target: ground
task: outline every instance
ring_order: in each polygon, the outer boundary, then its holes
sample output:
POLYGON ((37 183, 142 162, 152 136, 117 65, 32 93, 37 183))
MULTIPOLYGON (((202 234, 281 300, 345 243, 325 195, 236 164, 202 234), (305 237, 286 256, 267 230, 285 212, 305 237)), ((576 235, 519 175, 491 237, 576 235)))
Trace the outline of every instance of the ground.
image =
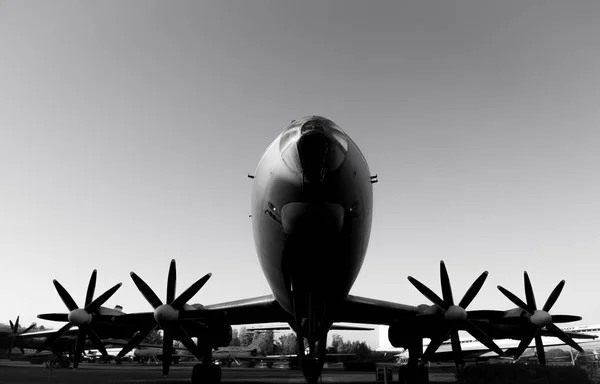
MULTIPOLYGON (((117 384, 138 383, 184 383, 189 384, 193 365, 184 363, 172 366, 168 378, 163 378, 160 365, 119 364, 96 364, 82 363, 78 369, 44 369, 42 365, 33 365, 26 362, 17 362, 5 360, 0 360, 0 384, 27 384, 32 383, 59 384, 82 383, 86 384, 113 383, 117 384)), ((222 383, 305 383, 301 372, 279 369, 256 368, 223 368, 222 383)), ((375 372, 353 372, 330 368, 323 371, 322 383, 375 383, 375 372)), ((446 367, 431 367, 431 383, 455 383, 453 370, 446 367)), ((394 382, 397 382, 397 377, 394 373, 394 382)))

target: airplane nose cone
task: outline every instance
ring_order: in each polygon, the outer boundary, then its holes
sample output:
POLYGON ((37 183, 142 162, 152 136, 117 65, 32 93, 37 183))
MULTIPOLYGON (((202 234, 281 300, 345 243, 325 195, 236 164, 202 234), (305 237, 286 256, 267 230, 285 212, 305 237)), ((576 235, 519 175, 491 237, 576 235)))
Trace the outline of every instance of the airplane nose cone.
POLYGON ((303 175, 306 182, 322 182, 325 176, 328 154, 330 145, 330 141, 324 133, 317 131, 312 131, 301 136, 297 144, 303 175))

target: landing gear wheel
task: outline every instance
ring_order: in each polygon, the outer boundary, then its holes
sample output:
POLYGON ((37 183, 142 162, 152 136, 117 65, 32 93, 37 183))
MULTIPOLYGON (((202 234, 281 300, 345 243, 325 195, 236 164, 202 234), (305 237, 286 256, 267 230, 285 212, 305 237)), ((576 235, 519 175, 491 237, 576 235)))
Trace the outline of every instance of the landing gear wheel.
POLYGON ((417 379, 417 383, 422 384, 429 384, 429 377, 427 365, 421 364, 417 367, 417 373, 416 377, 417 379))
POLYGON ((429 384, 429 378, 427 365, 421 364, 417 366, 400 366, 398 373, 398 382, 401 384, 429 384))
POLYGON ((207 365, 200 364, 196 364, 192 371, 191 384, 216 384, 220 383, 221 379, 221 367, 213 364, 207 365))
POLYGON ((320 372, 318 368, 318 361, 314 358, 305 358, 303 364, 303 371, 307 384, 316 384, 320 375, 320 372))
POLYGON ((406 382, 406 366, 403 365, 399 367, 398 372, 398 383, 401 384, 405 384, 406 382))

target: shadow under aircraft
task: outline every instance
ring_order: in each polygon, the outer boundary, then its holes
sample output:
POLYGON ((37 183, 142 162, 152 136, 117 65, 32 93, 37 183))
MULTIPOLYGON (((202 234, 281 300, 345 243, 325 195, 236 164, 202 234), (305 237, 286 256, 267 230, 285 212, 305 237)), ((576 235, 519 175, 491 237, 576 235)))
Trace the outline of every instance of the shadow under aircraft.
MULTIPOLYGON (((134 326, 136 331, 119 355, 123 356, 143 340, 156 327, 163 329, 163 356, 168 357, 173 354, 173 340, 178 340, 203 363, 194 366, 191 383, 219 383, 221 378, 220 368, 212 364, 212 350, 229 345, 233 325, 284 322, 298 335, 297 357, 307 383, 316 383, 322 373, 328 332, 335 322, 390 325, 389 339, 392 346, 407 348, 410 360, 400 373, 401 381, 412 383, 428 383, 428 373, 425 360, 444 340, 451 339, 457 363, 460 363, 460 345, 457 334, 458 329, 465 330, 491 350, 501 355, 502 351, 482 329, 482 325, 512 317, 515 323, 524 322, 524 338, 536 338, 540 327, 551 326, 553 317, 547 313, 551 304, 539 310, 531 303, 517 302, 528 311, 465 311, 485 282, 487 271, 479 277, 458 303, 454 302, 445 265, 441 263, 442 299, 414 278, 410 280, 434 305, 409 305, 349 295, 364 261, 370 237, 373 212, 373 184, 379 180, 370 171, 366 160, 356 143, 331 120, 317 116, 308 116, 291 122, 266 148, 252 176, 251 211, 252 230, 259 262, 272 292, 267 295, 205 306, 186 304, 212 276, 205 275, 180 294, 176 295, 176 261, 171 261, 167 281, 167 294, 164 302, 134 271, 129 275, 153 310, 148 312, 106 317, 98 313, 99 307, 89 294, 82 309, 78 307, 66 291, 56 288, 71 313, 40 315, 40 318, 69 321, 63 330, 73 325, 79 326, 81 338, 89 337, 98 345, 94 329, 98 326, 119 328, 134 326), (423 353, 423 338, 432 339, 429 350, 423 353), (197 345, 190 337, 198 337, 197 345), (308 354, 303 346, 307 341, 308 354)), ((163 358, 163 374, 168 374, 171 358, 163 358)), ((566 335, 558 333, 559 337, 573 341, 566 335)), ((557 318, 572 321, 580 317, 557 318)))

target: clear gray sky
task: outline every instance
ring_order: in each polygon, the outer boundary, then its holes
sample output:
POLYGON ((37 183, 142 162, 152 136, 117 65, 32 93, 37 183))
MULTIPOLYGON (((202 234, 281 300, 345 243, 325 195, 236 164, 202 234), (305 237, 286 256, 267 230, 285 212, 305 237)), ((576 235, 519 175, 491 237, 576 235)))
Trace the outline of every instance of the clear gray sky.
POLYGON ((214 277, 192 301, 206 304, 270 293, 256 258, 249 219, 251 180, 247 179, 267 145, 294 118, 317 113, 333 120, 357 142, 380 181, 374 188, 374 221, 367 259, 351 293, 409 304, 428 302, 405 279, 410 274, 440 293, 438 260, 446 260, 457 301, 483 269, 491 274, 471 308, 507 309, 514 306, 495 288, 499 283, 524 298, 522 273, 529 270, 540 307, 561 278, 568 282, 553 312, 583 315, 583 323, 600 323, 597 280, 600 243, 600 128, 600 4, 596 1, 463 1, 337 2, 245 1, 185 2, 1 1, 0 6, 0 202, 0 322, 21 316, 23 325, 35 320, 38 313, 67 311, 51 284, 56 277, 82 306, 90 273, 98 268, 97 295, 119 281, 125 284, 106 305, 122 304, 126 312, 151 310, 130 279, 128 272, 134 270, 164 299, 169 260, 175 258, 178 264, 178 293, 210 270, 214 277))

